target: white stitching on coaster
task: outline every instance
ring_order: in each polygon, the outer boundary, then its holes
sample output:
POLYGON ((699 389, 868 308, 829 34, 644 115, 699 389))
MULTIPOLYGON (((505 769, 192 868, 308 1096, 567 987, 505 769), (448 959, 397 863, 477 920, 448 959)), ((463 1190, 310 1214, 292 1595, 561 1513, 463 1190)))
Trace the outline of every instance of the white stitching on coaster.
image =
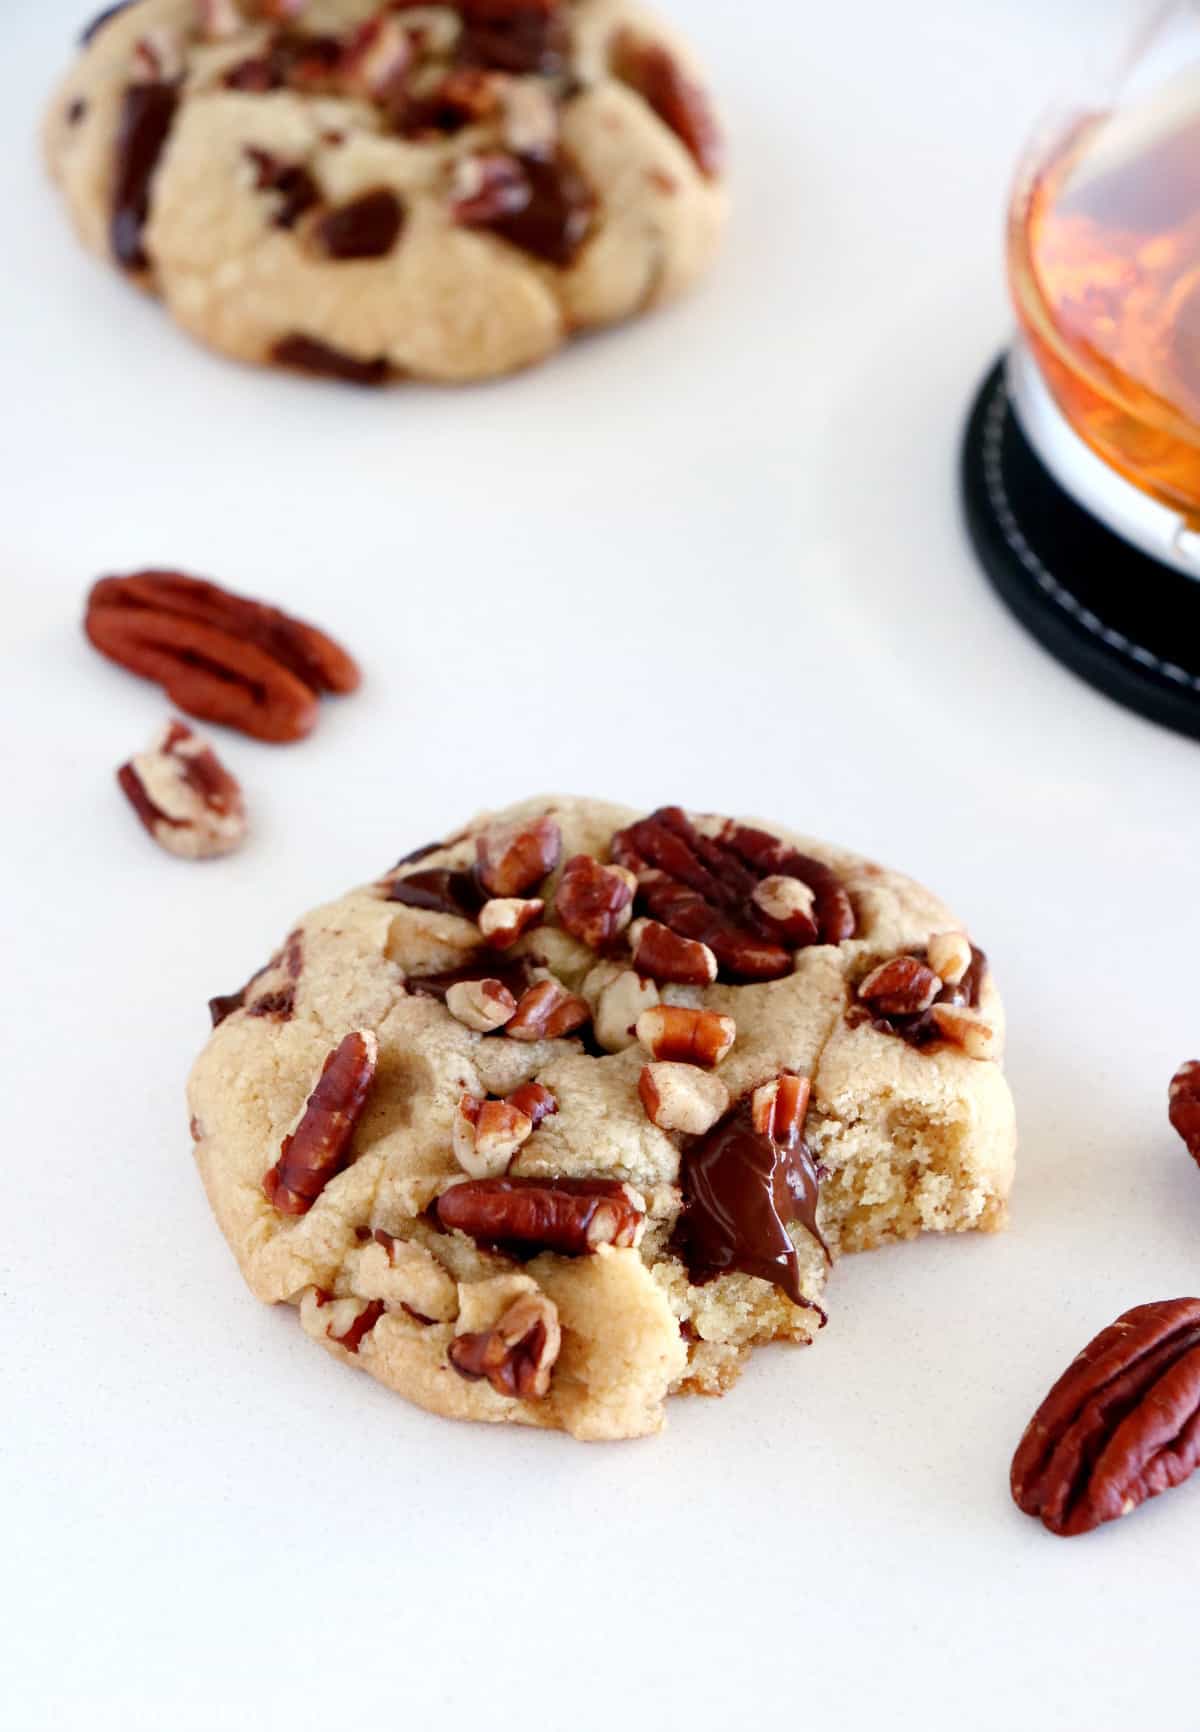
POLYGON ((1004 537, 1010 548, 1044 593, 1088 631, 1141 666, 1151 669, 1175 683, 1200 692, 1200 679, 1173 663, 1167 662, 1119 632, 1106 626, 1056 579, 1027 541, 1012 509, 1007 492, 1001 456, 1004 425, 1011 408, 1006 388, 1001 378, 997 383, 985 418, 982 452, 985 485, 1004 537))

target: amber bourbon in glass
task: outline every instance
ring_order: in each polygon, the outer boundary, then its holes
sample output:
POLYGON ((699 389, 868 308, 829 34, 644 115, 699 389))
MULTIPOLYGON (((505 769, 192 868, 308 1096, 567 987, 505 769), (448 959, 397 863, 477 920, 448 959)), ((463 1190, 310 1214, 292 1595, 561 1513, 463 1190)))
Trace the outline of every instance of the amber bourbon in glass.
POLYGON ((1012 204, 1009 228, 1010 273, 1019 319, 1045 380, 1070 425, 1104 460, 1147 494, 1200 524, 1200 63, 1199 59, 1133 104, 1080 116, 1059 129, 1023 168, 1012 204))

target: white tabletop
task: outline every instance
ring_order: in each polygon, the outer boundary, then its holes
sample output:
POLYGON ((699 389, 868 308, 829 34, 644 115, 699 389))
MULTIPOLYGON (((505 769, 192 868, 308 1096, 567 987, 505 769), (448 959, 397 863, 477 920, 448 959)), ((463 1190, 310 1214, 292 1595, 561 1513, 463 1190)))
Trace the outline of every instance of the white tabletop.
POLYGON ((1122 14, 1117 0, 874 0, 830 6, 675 1, 720 78, 736 147, 737 213, 720 269, 690 303, 513 382, 474 392, 365 394, 237 370, 188 345, 158 310, 78 252, 40 172, 31 134, 84 0, 5 7, 3 361, 5 821, 3 1362, 0 1725, 15 1732, 302 1732, 339 1726, 657 1728, 812 1726, 1106 1732, 1193 1723, 1198 1484, 1087 1540, 1057 1542, 1010 1505, 1007 1466, 1024 1421, 1073 1352, 1128 1305, 1200 1288, 1200 1178, 1164 1121, 1167 1077, 1200 1043, 1196 985, 1197 749, 1098 697, 1051 661, 1003 612, 972 563, 955 506, 956 435, 973 385, 1007 336, 999 235, 1007 174, 1040 107, 1067 86, 1082 43, 1122 14), (828 1291, 832 1323, 812 1352, 764 1351, 724 1402, 678 1401, 659 1440, 612 1447, 431 1419, 311 1349, 290 1310, 265 1310, 245 1292, 193 1174, 181 1089, 214 993, 235 988, 297 915, 485 805, 550 788, 771 815, 904 867, 946 893, 988 949, 1007 998, 1022 1143, 1012 1229, 1002 1238, 922 1243, 841 1264, 828 1291), (115 792, 111 774, 165 713, 160 694, 97 659, 77 624, 93 576, 158 562, 212 575, 325 623, 364 657, 362 697, 328 705, 312 742, 286 751, 223 738, 257 819, 253 843, 231 862, 195 868, 157 854, 115 792))

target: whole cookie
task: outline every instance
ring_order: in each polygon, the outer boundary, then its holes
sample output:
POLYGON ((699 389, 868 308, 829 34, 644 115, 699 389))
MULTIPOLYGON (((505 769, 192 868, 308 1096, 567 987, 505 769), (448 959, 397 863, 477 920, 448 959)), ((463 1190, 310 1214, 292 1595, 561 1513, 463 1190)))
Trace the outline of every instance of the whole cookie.
POLYGON ((54 99, 45 128, 48 157, 84 243, 163 299, 178 322, 207 344, 236 358, 375 384, 403 377, 459 382, 503 374, 543 360, 574 332, 624 319, 682 292, 705 267, 717 243, 725 212, 717 123, 686 49, 626 0, 461 0, 455 5, 380 4, 375 0, 135 0, 101 15, 85 35, 79 60, 54 99))
POLYGON ((664 809, 647 816, 593 801, 545 797, 474 821, 451 841, 416 851, 381 879, 304 918, 244 990, 213 1002, 214 1031, 189 1084, 196 1157, 214 1211, 252 1290, 264 1301, 293 1303, 313 1340, 428 1409, 452 1417, 558 1427, 584 1439, 635 1437, 659 1429, 668 1394, 728 1388, 753 1344, 813 1339, 826 1275, 837 1256, 928 1231, 994 1230, 1004 1223, 1016 1139, 1011 1098, 999 1066, 1003 1012, 985 960, 940 901, 905 877, 787 830, 664 809))

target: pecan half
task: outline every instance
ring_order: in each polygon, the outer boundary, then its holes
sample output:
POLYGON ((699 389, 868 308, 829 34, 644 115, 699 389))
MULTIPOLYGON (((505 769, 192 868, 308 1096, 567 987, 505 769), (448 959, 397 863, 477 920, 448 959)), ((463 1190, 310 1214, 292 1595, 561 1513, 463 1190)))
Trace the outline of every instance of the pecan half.
POLYGON ((1200 1462, 1200 1298, 1185 1298, 1142 1305, 1127 1311, 1085 1348, 1047 1395, 1021 1439, 1012 1464, 1010 1489, 1017 1506, 1063 1538, 1082 1534, 1131 1511, 1146 1500, 1183 1482, 1200 1462))
POLYGON ((718 1065, 730 1051, 736 1039, 736 1023, 733 1018, 711 1011, 659 1005, 642 1012, 636 1023, 637 1038, 656 1060, 685 1063, 711 1069, 718 1065))
POLYGON ((552 1370, 561 1348, 561 1333, 556 1306, 543 1294, 523 1294, 514 1301, 490 1330, 460 1335, 449 1344, 448 1357, 456 1372, 470 1380, 487 1380, 499 1395, 525 1399, 543 1399, 549 1391, 552 1370))
POLYGON ((245 807, 240 786, 208 745, 185 724, 174 719, 158 734, 148 750, 123 765, 117 772, 118 783, 148 833, 165 851, 189 859, 213 858, 233 852, 244 840, 247 827, 245 807))
POLYGON ((555 897, 555 912, 564 929, 595 950, 605 950, 630 922, 637 883, 633 873, 622 867, 604 865, 589 855, 580 854, 565 862, 555 897))
POLYGON ((585 1000, 571 993, 557 980, 541 980, 527 989, 519 1000, 516 1011, 505 1027, 505 1034, 511 1038, 523 1041, 551 1040, 569 1035, 590 1020, 591 1012, 585 1000))
POLYGON ((1200 1061, 1193 1060, 1182 1065, 1173 1077, 1169 1091, 1169 1121, 1182 1138, 1190 1154, 1200 1164, 1200 1061))
POLYGON ((701 942, 713 950, 724 977, 736 980, 770 980, 791 973, 796 939, 787 939, 753 899, 762 880, 784 876, 798 879, 812 891, 816 933, 821 943, 837 944, 854 935, 856 924, 850 898, 833 870, 765 832, 732 821, 713 820, 702 830, 679 807, 665 807, 615 835, 612 844, 612 858, 634 871, 639 879, 637 910, 651 916, 682 937, 701 942))
POLYGON ((524 897, 554 869, 561 857, 562 841, 560 826, 549 816, 534 820, 489 826, 476 840, 477 867, 476 872, 479 882, 490 898, 507 899, 524 897))
POLYGON ((689 78, 671 53, 661 45, 642 40, 629 31, 621 31, 613 46, 613 69, 617 77, 637 91, 660 118, 679 138, 704 174, 711 178, 720 173, 723 157, 723 144, 720 129, 706 91, 695 81, 689 78))
POLYGON ((323 214, 311 230, 314 243, 327 258, 336 261, 352 261, 384 257, 392 250, 404 226, 406 215, 405 208, 399 197, 389 188, 377 188, 363 193, 354 199, 323 214))
POLYGON ((263 1178, 264 1195, 282 1214, 305 1215, 330 1181, 349 1164, 353 1137, 375 1077, 378 1058, 378 1040, 371 1030, 349 1033, 326 1059, 322 1072, 293 1130, 282 1142, 279 1159, 263 1178))
POLYGON ((505 1178, 466 1181, 454 1185, 437 1199, 433 1210, 441 1227, 458 1230, 486 1245, 553 1251, 568 1257, 592 1253, 599 1245, 632 1246, 639 1240, 644 1219, 644 1204, 629 1187, 613 1180, 505 1178))
POLYGON ((315 724, 318 692, 348 693, 356 689, 361 677, 353 659, 322 632, 276 609, 225 591, 215 584, 166 571, 149 571, 122 578, 104 578, 94 585, 87 603, 85 630, 94 647, 126 669, 161 684, 173 702, 188 713, 274 742, 302 738, 315 724))

